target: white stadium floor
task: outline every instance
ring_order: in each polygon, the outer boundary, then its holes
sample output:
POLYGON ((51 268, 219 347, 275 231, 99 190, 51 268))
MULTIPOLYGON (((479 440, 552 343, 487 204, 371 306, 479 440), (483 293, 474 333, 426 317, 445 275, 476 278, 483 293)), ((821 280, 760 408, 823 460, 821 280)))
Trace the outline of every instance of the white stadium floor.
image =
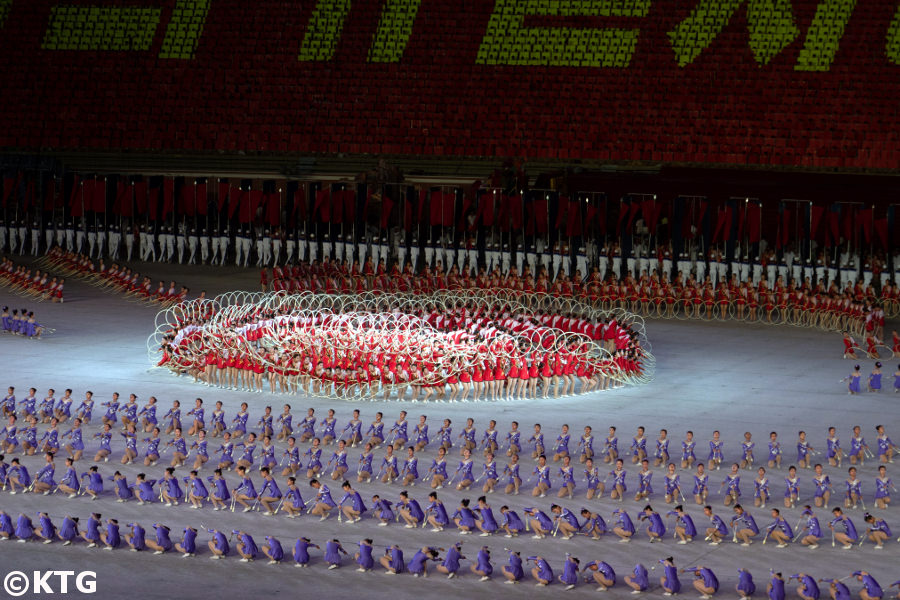
MULTIPOLYGON (((48 388, 72 388, 79 402, 86 388, 95 392, 94 422, 85 436, 88 447, 78 472, 86 471, 93 455, 91 440, 111 392, 158 397, 162 413, 178 398, 185 413, 196 396, 203 397, 208 414, 216 400, 224 401, 229 422, 242 400, 251 403, 251 427, 268 403, 276 415, 285 401, 292 405, 296 423, 310 406, 321 416, 334 407, 341 428, 356 407, 366 423, 380 410, 389 424, 405 408, 413 425, 425 413, 433 427, 444 417, 452 418, 457 433, 471 415, 480 433, 492 417, 504 436, 512 419, 526 431, 540 421, 549 443, 568 422, 575 440, 587 423, 601 440, 610 424, 618 426, 620 452, 626 451, 637 426, 645 425, 651 448, 659 428, 668 428, 673 456, 688 429, 694 430, 702 459, 713 430, 721 430, 727 464, 736 458, 744 430, 753 432, 759 463, 770 431, 777 430, 785 448, 785 470, 771 472, 773 498, 780 507, 786 468, 792 461, 798 429, 807 430, 810 443, 822 450, 828 426, 836 426, 845 449, 849 447, 850 428, 858 424, 872 447, 877 423, 900 443, 900 395, 892 393, 893 376, 885 376, 885 392, 850 397, 840 382, 853 365, 842 359, 840 335, 792 327, 649 320, 646 327, 657 363, 656 381, 645 386, 556 400, 463 404, 356 403, 210 389, 149 366, 145 344, 157 311, 69 279, 64 305, 28 302, 0 288, 1 304, 34 309, 39 321, 57 331, 40 342, 0 335, 1 388, 14 384, 19 399, 33 386, 42 398, 48 388)), ((266 534, 278 536, 287 552, 285 564, 269 567, 263 557, 247 565, 234 558, 210 562, 205 531, 198 536, 198 556, 184 560, 175 552, 162 556, 87 548, 85 544, 0 543, 0 573, 49 569, 97 572, 97 598, 263 597, 280 592, 330 598, 342 596, 442 598, 448 593, 468 598, 488 598, 509 592, 542 598, 564 591, 559 583, 538 590, 529 580, 516 587, 501 585, 500 567, 507 562, 504 547, 547 558, 558 576, 567 551, 585 563, 602 558, 615 568, 620 583, 603 595, 582 582, 570 595, 623 598, 629 594, 622 581, 638 561, 649 567, 668 555, 681 567, 704 564, 716 571, 721 585, 718 596, 734 598, 738 567, 753 573, 759 597, 764 597, 770 567, 789 575, 805 571, 817 577, 844 577, 857 568, 871 571, 885 589, 900 576, 900 507, 882 510, 896 537, 881 551, 869 543, 848 551, 830 547, 828 533, 814 552, 799 546, 782 549, 758 541, 747 549, 729 541, 715 548, 698 539, 683 547, 670 538, 651 546, 642 530, 629 545, 577 536, 574 540, 460 536, 452 528, 435 534, 426 529, 406 530, 397 523, 382 529, 371 518, 352 525, 306 517, 295 519, 248 514, 116 502, 109 487, 101 500, 0 493, 0 508, 13 515, 49 511, 58 525, 65 514, 81 516, 82 526, 91 512, 118 519, 121 526, 136 519, 151 533, 156 520, 169 525, 175 543, 186 525, 247 530, 262 548, 266 534), (359 539, 374 538, 377 559, 385 545, 400 544, 409 560, 418 548, 428 545, 445 547, 464 539, 464 554, 473 559, 482 543, 494 551, 494 580, 483 584, 471 572, 451 581, 434 573, 428 579, 357 572, 351 556, 340 570, 327 571, 317 551, 309 569, 291 568, 288 554, 301 534, 324 546, 325 539, 339 538, 351 555, 359 539)), ((164 277, 190 285, 193 297, 204 287, 210 296, 231 289, 256 289, 257 270, 168 267, 164 277)), ((624 507, 635 521, 644 502, 583 499, 583 481, 574 498, 560 503, 577 511, 585 505, 608 519, 615 508, 624 507)), ((554 498, 507 497, 501 492, 488 496, 496 514, 504 502, 517 510, 534 505, 548 512, 554 498)), ((121 438, 113 441, 114 459, 99 466, 105 476, 120 468, 130 481, 145 468, 119 466, 121 438)), ((395 500, 401 487, 372 483, 357 486, 367 503, 375 492, 395 500)), ((439 493, 449 510, 463 497, 477 498, 481 492, 443 489, 439 493)), ((871 459, 860 472, 870 510, 876 462, 871 459)), ((655 469, 653 507, 664 514, 662 470, 655 469)), ((801 505, 811 501, 811 472, 800 472, 801 505)), ((847 465, 826 469, 841 496, 847 465)), ((708 524, 700 508, 689 499, 688 509, 701 533, 708 524)), ((727 522, 732 512, 713 491, 709 501, 727 522)), ((742 492, 752 506, 752 471, 743 471, 742 492)), ((749 508, 761 528, 771 521, 768 510, 749 508)), ((421 484, 408 491, 425 506, 429 489, 421 484)), ((682 576, 682 596, 697 597, 687 573, 682 576)), ((33 474, 43 462, 41 456, 23 459, 33 474)), ((801 508, 783 510, 792 526, 799 520, 801 508)), ((647 596, 661 596, 656 569, 647 596)), ((165 270, 156 264, 143 269, 157 280, 165 270)), ((857 529, 864 530, 861 510, 850 510, 857 529)), ((711 473, 711 489, 717 489, 726 472, 711 473)), ((162 475, 163 462, 145 470, 151 478, 162 475)), ((900 483, 900 458, 887 471, 900 483)), ((426 451, 419 471, 424 475, 434 451, 426 451)), ((893 373, 899 360, 885 359, 885 373, 893 373)), ((523 474, 531 471, 532 460, 522 453, 523 474)), ((827 510, 817 510, 824 529, 831 517, 827 510)), ((629 486, 633 491, 635 467, 629 464, 629 486)), ((313 491, 300 479, 305 500, 313 491)), ((57 480, 64 471, 63 460, 57 460, 57 480)), ((855 596, 861 584, 846 580, 855 596)), ((796 597, 796 584, 790 584, 787 597, 796 597)), ((864 360, 863 371, 867 374, 874 361, 864 360)), ((686 489, 691 475, 681 472, 686 489)))

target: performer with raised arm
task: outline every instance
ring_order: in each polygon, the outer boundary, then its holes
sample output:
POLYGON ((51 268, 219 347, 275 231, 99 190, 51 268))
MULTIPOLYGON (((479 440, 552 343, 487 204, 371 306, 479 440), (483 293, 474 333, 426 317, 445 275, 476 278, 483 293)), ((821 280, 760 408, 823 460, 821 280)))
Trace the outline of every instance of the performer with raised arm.
POLYGON ((659 578, 660 584, 664 591, 663 596, 670 596, 679 594, 681 590, 681 584, 678 577, 678 571, 675 565, 673 557, 658 560, 663 569, 663 575, 659 578))
POLYGON ((226 510, 225 504, 230 498, 230 494, 221 469, 216 469, 213 475, 206 479, 211 484, 212 489, 207 497, 213 505, 213 511, 226 510))
POLYGON ((636 531, 633 523, 630 517, 624 509, 616 509, 612 514, 617 517, 616 524, 612 527, 612 532, 619 537, 619 543, 625 543, 630 542, 636 531))

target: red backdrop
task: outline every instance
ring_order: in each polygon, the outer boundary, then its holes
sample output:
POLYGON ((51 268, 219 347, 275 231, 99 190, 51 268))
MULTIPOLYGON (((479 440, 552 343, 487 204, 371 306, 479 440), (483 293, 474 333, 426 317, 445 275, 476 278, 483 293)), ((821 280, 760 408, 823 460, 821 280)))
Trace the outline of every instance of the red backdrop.
POLYGON ((321 153, 536 157, 863 168, 895 168, 900 162, 900 110, 900 67, 889 60, 888 43, 897 2, 878 0, 858 4, 848 21, 833 62, 823 73, 796 70, 818 4, 812 0, 793 1, 794 40, 762 65, 749 47, 747 4, 770 5, 765 0, 746 0, 720 32, 691 63, 680 67, 669 35, 703 0, 684 2, 654 0, 643 17, 528 17, 523 25, 575 28, 623 27, 639 31, 629 67, 615 68, 477 64, 477 59, 495 4, 479 0, 422 0, 405 49, 397 62, 377 63, 367 61, 383 7, 378 0, 354 0, 331 60, 299 61, 306 33, 314 19, 315 2, 254 2, 223 0, 211 2, 193 59, 160 58, 166 28, 173 17, 174 0, 103 0, 102 7, 152 5, 161 8, 159 25, 148 50, 99 51, 43 49, 52 7, 80 5, 59 0, 14 0, 0 31, 0 145, 7 148, 233 150, 321 153))

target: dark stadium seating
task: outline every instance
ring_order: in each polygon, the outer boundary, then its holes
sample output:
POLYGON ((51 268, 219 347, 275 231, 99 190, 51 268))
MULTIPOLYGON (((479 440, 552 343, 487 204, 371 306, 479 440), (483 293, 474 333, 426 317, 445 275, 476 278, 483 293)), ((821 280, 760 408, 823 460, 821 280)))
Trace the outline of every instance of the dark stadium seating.
POLYGON ((0 103, 0 147, 11 149, 182 150, 454 156, 504 156, 668 163, 742 164, 855 169, 895 169, 900 153, 897 100, 900 95, 900 22, 895 23, 896 2, 876 0, 857 7, 854 1, 694 0, 684 3, 643 0, 592 2, 549 0, 478 2, 470 0, 376 0, 261 3, 217 0, 66 2, 59 0, 14 0, 0 17, 0 58, 4 65, 0 103), (596 6, 594 15, 584 15, 586 5, 596 6))

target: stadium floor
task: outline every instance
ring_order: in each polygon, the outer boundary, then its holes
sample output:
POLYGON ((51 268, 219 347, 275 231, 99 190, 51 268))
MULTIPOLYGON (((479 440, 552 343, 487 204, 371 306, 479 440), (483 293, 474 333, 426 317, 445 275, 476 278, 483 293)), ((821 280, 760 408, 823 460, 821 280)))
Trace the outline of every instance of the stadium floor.
MULTIPOLYGON (((687 429, 695 431, 700 457, 714 429, 722 431, 726 464, 735 457, 744 430, 753 432, 758 462, 770 430, 777 430, 785 448, 785 467, 791 463, 798 429, 807 430, 811 444, 822 450, 827 426, 836 425, 845 448, 849 446, 850 428, 857 423, 872 445, 879 422, 900 442, 900 396, 890 392, 893 377, 886 377, 886 393, 849 397, 841 380, 853 365, 841 358, 842 341, 837 334, 791 327, 649 320, 646 327, 657 361, 656 381, 646 386, 557 400, 435 405, 333 401, 209 389, 150 366, 145 345, 157 311, 71 279, 66 281, 65 304, 32 303, 0 290, 3 305, 34 309, 38 320, 57 332, 40 341, 0 336, 0 360, 4 366, 2 386, 15 385, 19 399, 32 386, 41 398, 49 386, 60 392, 70 386, 79 400, 87 388, 95 392, 94 432, 110 393, 156 395, 164 409, 179 398, 186 413, 193 397, 202 396, 208 407, 222 399, 229 420, 242 400, 250 401, 252 426, 267 403, 278 413, 283 402, 291 402, 296 419, 311 405, 320 415, 333 406, 342 424, 357 407, 368 422, 379 409, 391 423, 403 408, 413 424, 423 412, 431 423, 448 416, 458 433, 466 417, 473 417, 480 432, 492 417, 503 434, 515 418, 526 432, 538 421, 552 441, 563 423, 569 423, 575 439, 585 424, 591 424, 598 440, 610 425, 617 425, 621 451, 626 450, 637 426, 644 425, 651 444, 661 426, 669 430, 673 455, 687 429)), ((116 503, 108 491, 101 501, 0 493, 0 507, 11 514, 47 510, 58 524, 66 513, 86 518, 95 510, 124 524, 137 519, 149 530, 155 520, 171 526, 173 543, 186 525, 248 530, 261 546, 267 534, 280 538, 287 554, 298 536, 305 535, 321 545, 336 536, 352 554, 359 539, 374 538, 377 559, 382 547, 398 542, 409 558, 422 545, 446 546, 465 539, 464 553, 472 559, 483 542, 494 551, 494 581, 480 584, 471 573, 450 581, 435 574, 424 580, 409 576, 385 577, 378 571, 357 574, 351 557, 339 571, 325 570, 318 552, 310 569, 266 565, 263 558, 251 564, 208 560, 207 534, 200 532, 197 558, 88 549, 83 542, 74 546, 2 543, 0 553, 4 571, 45 569, 96 570, 99 598, 120 598, 136 593, 145 598, 250 596, 297 592, 325 597, 347 593, 379 598, 394 595, 439 598, 449 593, 471 598, 486 598, 511 591, 500 584, 505 547, 547 557, 558 576, 567 551, 586 562, 601 558, 616 568, 620 584, 605 595, 623 599, 628 591, 621 582, 637 561, 649 566, 671 554, 680 568, 700 563, 713 568, 722 583, 718 596, 736 597, 737 568, 750 569, 762 598, 770 567, 787 575, 803 571, 819 577, 843 577, 855 569, 868 569, 885 588, 900 577, 898 543, 893 540, 880 552, 870 544, 847 551, 823 543, 815 552, 798 546, 779 550, 770 544, 708 546, 700 537, 685 547, 669 539, 651 546, 643 533, 627 546, 608 538, 599 541, 550 539, 458 537, 454 531, 406 530, 396 524, 382 529, 369 519, 357 524, 247 514, 116 503)), ((255 289, 258 271, 229 268, 140 265, 147 275, 186 283, 194 296, 204 287, 210 296, 231 289, 255 289)), ((574 510, 586 505, 608 518, 613 509, 623 505, 634 518, 644 502, 582 499, 561 501, 574 510)), ((378 483, 358 486, 367 503, 373 492, 395 499, 401 488, 378 483)), ((714 491, 725 474, 724 470, 710 474, 713 508, 728 521, 731 513, 714 491)), ((515 508, 532 505, 528 496, 509 497, 498 493, 488 497, 496 512, 505 501, 515 508)), ((463 497, 477 498, 481 492, 443 489, 439 494, 450 509, 463 497)), ((866 496, 871 499, 876 463, 872 459, 860 470, 866 496)), ((540 591, 524 582, 514 591, 540 597, 563 591, 558 583, 540 591)), ((785 470, 771 472, 774 506, 780 506, 785 470)), ((669 508, 661 500, 662 474, 656 469, 654 508, 663 513, 669 508)), ((810 472, 801 472, 801 505, 810 500, 810 472)), ((701 532, 707 525, 699 506, 685 505, 701 532)), ((752 498, 752 471, 743 471, 743 498, 752 498)), ((843 469, 827 469, 839 491, 846 475, 846 461, 843 469)), ((761 527, 770 522, 769 509, 749 509, 761 527)), ((427 500, 426 486, 409 488, 414 499, 427 500)), ((683 595, 695 597, 688 574, 682 576, 683 595)), ((651 573, 651 596, 659 597, 658 570, 651 573)), ((896 505, 883 516, 899 531, 896 505)), ((574 595, 596 594, 594 585, 579 584, 574 595)), ((100 471, 110 475, 118 466, 118 453, 100 471)), ((849 513, 859 529, 864 529, 861 509, 849 513)), ((799 518, 800 508, 785 510, 792 526, 799 518)), ((547 510, 554 499, 549 496, 532 504, 547 510)), ((33 474, 41 459, 33 456, 25 463, 33 474)), ((129 481, 144 468, 123 467, 129 481)), ((817 512, 825 530, 830 514, 823 509, 817 512)), ((884 372, 893 373, 897 360, 886 359, 884 372)), ((523 454, 523 474, 530 470, 531 460, 523 454)), ((888 473, 898 481, 897 468, 890 464, 888 473)), ((874 361, 864 360, 863 371, 867 374, 874 361)), ((162 473, 162 462, 146 472, 162 473)), ((854 595, 861 585, 847 580, 854 595)), ((312 491, 301 481, 304 498, 312 491)), ((57 479, 64 470, 57 460, 57 479)), ((87 470, 90 456, 78 468, 87 470)), ((796 597, 793 583, 787 597, 796 597)))

